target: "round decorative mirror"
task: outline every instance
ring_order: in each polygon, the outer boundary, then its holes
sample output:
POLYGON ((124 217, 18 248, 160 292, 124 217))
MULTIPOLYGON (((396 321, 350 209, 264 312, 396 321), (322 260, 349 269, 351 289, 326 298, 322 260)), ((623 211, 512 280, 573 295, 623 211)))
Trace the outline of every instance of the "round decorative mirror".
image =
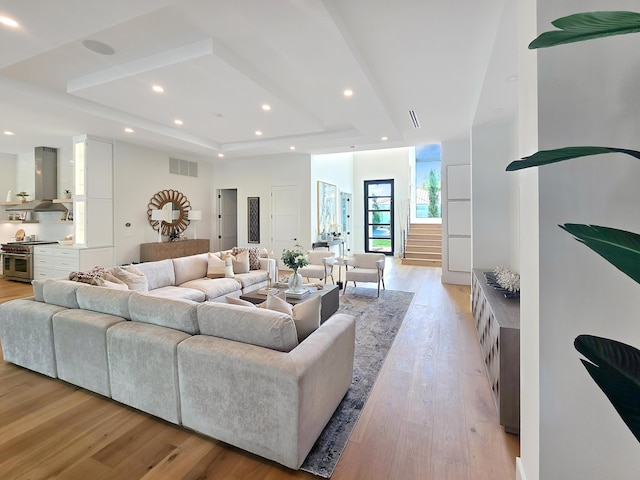
POLYGON ((153 229, 159 231, 162 235, 169 236, 175 232, 180 233, 186 229, 190 223, 188 219, 188 213, 191 208, 190 203, 185 195, 178 191, 170 189, 160 191, 153 196, 148 204, 148 208, 147 213, 149 222, 153 229), (155 212, 160 211, 164 213, 155 212))

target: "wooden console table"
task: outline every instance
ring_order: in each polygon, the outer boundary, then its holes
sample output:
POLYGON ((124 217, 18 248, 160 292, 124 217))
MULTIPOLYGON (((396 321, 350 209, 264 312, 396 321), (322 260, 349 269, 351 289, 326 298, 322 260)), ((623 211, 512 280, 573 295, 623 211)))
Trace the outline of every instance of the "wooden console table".
POLYGON ((499 292, 487 284, 482 270, 474 269, 472 279, 472 311, 483 357, 500 422, 508 433, 519 434, 520 426, 520 304, 519 299, 507 299, 499 292))
POLYGON ((140 262, 148 262, 205 253, 210 252, 210 243, 209 239, 191 239, 172 242, 164 242, 146 243, 140 245, 140 262))

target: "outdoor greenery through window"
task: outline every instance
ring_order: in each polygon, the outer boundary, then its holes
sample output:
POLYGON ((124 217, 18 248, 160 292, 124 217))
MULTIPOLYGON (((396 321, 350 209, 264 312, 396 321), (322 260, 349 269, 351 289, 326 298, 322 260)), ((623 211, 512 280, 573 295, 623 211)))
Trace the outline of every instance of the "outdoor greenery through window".
POLYGON ((417 146, 415 149, 415 167, 416 177, 415 181, 416 189, 416 218, 420 219, 433 218, 441 218, 441 148, 440 144, 429 144, 431 145, 417 146))

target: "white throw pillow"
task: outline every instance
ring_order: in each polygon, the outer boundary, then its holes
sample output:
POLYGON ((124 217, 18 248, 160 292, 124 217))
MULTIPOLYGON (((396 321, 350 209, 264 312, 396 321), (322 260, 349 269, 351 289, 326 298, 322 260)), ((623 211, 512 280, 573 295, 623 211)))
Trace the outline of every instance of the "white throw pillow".
POLYGON ((249 258, 249 251, 243 251, 234 256, 230 254, 228 254, 222 258, 226 259, 230 257, 232 261, 234 275, 235 274, 249 273, 250 269, 249 258))
POLYGON ((146 277, 143 272, 133 265, 131 265, 123 268, 119 266, 114 267, 111 273, 114 276, 125 283, 131 291, 132 290, 142 292, 148 292, 148 282, 146 277))
POLYGON ((210 253, 208 255, 208 263, 207 278, 233 278, 234 276, 232 258, 228 257, 224 259, 220 259, 217 255, 210 253))
POLYGON ((236 305, 251 307, 256 308, 256 305, 248 301, 238 298, 229 296, 225 296, 226 303, 236 305))
POLYGON ((269 295, 265 303, 266 308, 290 315, 292 316, 296 329, 299 343, 316 330, 320 326, 321 314, 321 297, 318 295, 313 296, 307 300, 293 306, 275 295, 269 295))

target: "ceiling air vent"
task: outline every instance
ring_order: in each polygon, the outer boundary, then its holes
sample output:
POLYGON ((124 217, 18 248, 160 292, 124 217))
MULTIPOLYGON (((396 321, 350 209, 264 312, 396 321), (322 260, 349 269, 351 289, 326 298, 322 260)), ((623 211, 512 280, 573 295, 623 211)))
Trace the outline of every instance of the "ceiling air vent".
POLYGON ((170 158, 170 174, 176 174, 186 176, 194 177, 198 177, 198 166, 197 162, 193 162, 174 158, 170 158))
POLYGON ((420 128, 420 124, 416 114, 414 110, 409 110, 409 115, 414 128, 420 128))

